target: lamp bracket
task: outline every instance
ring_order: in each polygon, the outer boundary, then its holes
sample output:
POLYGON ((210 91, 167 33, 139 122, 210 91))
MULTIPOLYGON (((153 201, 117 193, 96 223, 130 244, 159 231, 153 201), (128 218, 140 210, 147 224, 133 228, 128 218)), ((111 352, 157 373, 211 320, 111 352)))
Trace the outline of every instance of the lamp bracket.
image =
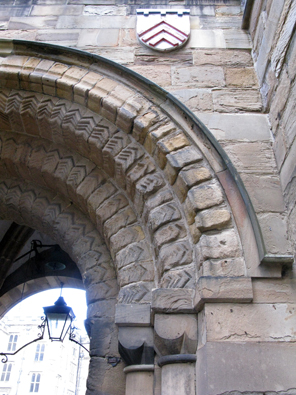
POLYGON ((41 331, 41 333, 39 333, 37 338, 27 343, 17 350, 15 352, 11 353, 7 352, 3 353, 1 351, 0 356, 4 357, 1 360, 2 363, 6 363, 8 360, 8 356, 12 356, 16 354, 23 349, 29 345, 35 342, 42 340, 44 336, 45 326, 45 317, 43 317, 41 318, 42 322, 38 327, 41 331))

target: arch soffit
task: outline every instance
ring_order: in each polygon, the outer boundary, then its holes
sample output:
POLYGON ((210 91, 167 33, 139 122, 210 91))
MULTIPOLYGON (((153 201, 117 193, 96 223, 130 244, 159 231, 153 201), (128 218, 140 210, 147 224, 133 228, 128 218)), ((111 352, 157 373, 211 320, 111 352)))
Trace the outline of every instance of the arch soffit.
MULTIPOLYGON (((147 233, 156 247, 147 260, 153 258, 161 287, 193 287, 196 277, 194 261, 200 256, 206 261, 230 258, 230 272, 245 274, 242 255, 239 244, 231 251, 217 250, 225 236, 235 238, 235 221, 229 221, 231 211, 219 182, 232 180, 223 160, 199 124, 183 112, 182 105, 176 106, 174 101, 157 88, 150 89, 144 79, 138 79, 123 68, 100 58, 68 50, 69 58, 59 49, 48 46, 44 53, 37 44, 15 41, 12 53, 1 62, 0 73, 3 87, 1 97, 1 129, 7 132, 2 135, 2 170, 11 177, 24 178, 31 182, 33 178, 48 188, 58 189, 61 194, 74 201, 91 220, 106 240, 115 261, 138 248, 147 233), (119 246, 118 251, 111 244, 112 235, 109 239, 105 227, 112 218, 99 216, 100 203, 91 208, 92 196, 81 194, 82 186, 90 177, 100 179, 102 184, 109 183, 116 188, 116 192, 104 198, 103 206, 110 197, 110 204, 115 207, 113 222, 123 211, 120 201, 126 200, 126 206, 140 223, 136 237, 142 232, 142 241, 130 237, 130 243, 119 246), (28 145, 32 145, 29 157, 43 145, 43 153, 39 157, 39 166, 25 159, 28 145), (70 181, 79 166, 82 162, 84 176, 76 177, 74 188, 70 181), (19 155, 11 155, 10 146, 19 146, 19 155), (173 249, 175 257, 172 262, 165 253, 173 249), (121 194, 123 198, 114 204, 114 197, 121 194), (40 163, 47 164, 53 161, 54 166, 48 168, 40 163), (65 157, 71 164, 65 164, 65 157), (169 213, 161 216, 165 210, 169 213), (29 142, 34 136, 34 143, 29 142), (70 149, 70 156, 65 152, 70 149), (57 169, 68 169, 64 172, 57 169), (209 231, 216 232, 212 236, 209 231)), ((247 228, 253 242, 252 261, 258 252, 254 245, 254 236, 245 211, 245 223, 238 225, 247 228)), ((231 193, 228 197, 231 204, 231 193)), ((234 212, 238 208, 233 205, 234 212)), ((248 261, 248 253, 244 252, 248 261)))

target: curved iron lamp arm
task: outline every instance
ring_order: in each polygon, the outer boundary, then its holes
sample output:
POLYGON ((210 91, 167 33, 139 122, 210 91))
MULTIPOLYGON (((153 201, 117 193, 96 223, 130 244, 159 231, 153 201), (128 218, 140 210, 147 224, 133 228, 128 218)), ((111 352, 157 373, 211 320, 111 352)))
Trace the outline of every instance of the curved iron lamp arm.
POLYGON ((27 343, 17 350, 15 352, 11 353, 7 352, 3 353, 1 351, 0 356, 4 356, 3 357, 1 360, 2 363, 6 363, 8 360, 8 356, 11 356, 16 354, 23 349, 29 345, 35 342, 42 340, 44 336, 45 326, 45 317, 42 317, 42 321, 44 321, 37 327, 41 329, 41 333, 39 333, 37 338, 27 343))
POLYGON ((73 329, 71 326, 70 331, 69 340, 72 341, 80 346, 88 352, 89 355, 90 353, 90 351, 79 342, 73 338, 75 338, 74 330, 77 328, 73 327, 73 329))

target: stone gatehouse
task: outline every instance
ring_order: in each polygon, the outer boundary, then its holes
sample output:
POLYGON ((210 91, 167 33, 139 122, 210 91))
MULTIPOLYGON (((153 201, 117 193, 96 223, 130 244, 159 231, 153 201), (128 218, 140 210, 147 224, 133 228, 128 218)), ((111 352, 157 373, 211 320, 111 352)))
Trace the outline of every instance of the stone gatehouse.
POLYGON ((87 395, 254 395, 296 395, 295 353, 296 303, 294 258, 296 237, 295 218, 295 182, 296 144, 295 140, 296 4, 293 0, 183 0, 179 1, 85 0, 9 0, 1 2, 0 58, 0 312, 1 316, 22 298, 44 289, 58 286, 61 278, 68 285, 86 289, 88 305, 87 329, 92 342, 87 395), (190 39, 183 47, 171 52, 157 52, 141 45, 136 36, 136 11, 142 9, 190 10, 190 39), (29 248, 32 239, 59 246, 72 260, 62 273, 45 269, 35 273, 30 262, 15 263, 17 257, 29 248), (121 357, 121 362, 113 368, 108 362, 108 356, 121 357))

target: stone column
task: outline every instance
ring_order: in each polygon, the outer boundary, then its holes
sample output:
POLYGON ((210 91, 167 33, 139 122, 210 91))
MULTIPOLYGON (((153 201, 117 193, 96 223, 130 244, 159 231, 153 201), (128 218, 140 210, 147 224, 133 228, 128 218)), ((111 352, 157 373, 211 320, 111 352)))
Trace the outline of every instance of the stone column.
POLYGON ((154 393, 153 386, 154 388, 154 364, 141 364, 139 365, 132 365, 125 367, 124 371, 126 375, 126 395, 153 395, 154 393))
POLYGON ((118 340, 119 344, 118 346, 120 354, 127 366, 123 369, 126 376, 126 395, 154 395, 154 361, 153 332, 151 325, 151 308, 150 304, 142 305, 130 305, 118 304, 116 310, 116 323, 119 327, 118 340))
POLYGON ((158 363, 162 369, 161 378, 161 395, 195 395, 195 368, 196 354, 178 354, 176 355, 172 355, 166 356, 159 358, 158 363))
POLYGON ((161 395, 195 395, 195 369, 197 338, 197 318, 195 314, 155 314, 154 327, 154 342, 155 348, 160 356, 158 360, 158 364, 161 368, 161 395))

